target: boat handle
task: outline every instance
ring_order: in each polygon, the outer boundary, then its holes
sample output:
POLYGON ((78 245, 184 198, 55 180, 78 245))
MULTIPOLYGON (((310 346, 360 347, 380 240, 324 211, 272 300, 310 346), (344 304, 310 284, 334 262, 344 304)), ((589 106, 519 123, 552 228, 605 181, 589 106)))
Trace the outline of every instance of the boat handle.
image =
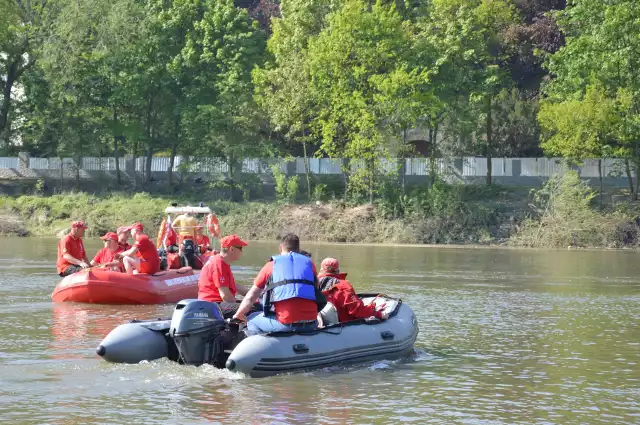
POLYGON ((294 344, 293 347, 294 352, 298 354, 306 353, 310 350, 309 349, 305 344, 294 344))
POLYGON ((394 339, 394 333, 390 331, 384 331, 380 333, 383 340, 389 340, 394 339))

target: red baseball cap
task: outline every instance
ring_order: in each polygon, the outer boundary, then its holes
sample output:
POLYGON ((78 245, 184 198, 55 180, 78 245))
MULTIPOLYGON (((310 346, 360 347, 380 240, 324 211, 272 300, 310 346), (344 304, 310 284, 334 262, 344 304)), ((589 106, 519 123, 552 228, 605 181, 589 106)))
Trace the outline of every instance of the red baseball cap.
POLYGON ((117 228, 116 233, 120 233, 129 232, 131 230, 131 226, 122 226, 117 228))
POLYGON ((112 232, 108 232, 103 236, 99 238, 106 241, 107 240, 109 240, 118 241, 118 237, 116 233, 112 232))
POLYGON ((82 228, 86 229, 89 227, 83 222, 85 221, 77 220, 79 221, 74 221, 71 223, 71 227, 74 228, 82 228))
POLYGON ((137 222, 130 226, 131 231, 132 230, 134 229, 138 231, 143 231, 144 229, 144 225, 139 222, 137 222))
POLYGON ((220 243, 222 248, 228 248, 232 246, 241 247, 247 246, 248 244, 235 234, 231 234, 233 235, 226 236, 220 239, 220 243))
POLYGON ((339 270, 339 262, 338 260, 334 258, 329 257, 324 259, 321 263, 321 270, 326 271, 334 272, 338 272, 339 270))

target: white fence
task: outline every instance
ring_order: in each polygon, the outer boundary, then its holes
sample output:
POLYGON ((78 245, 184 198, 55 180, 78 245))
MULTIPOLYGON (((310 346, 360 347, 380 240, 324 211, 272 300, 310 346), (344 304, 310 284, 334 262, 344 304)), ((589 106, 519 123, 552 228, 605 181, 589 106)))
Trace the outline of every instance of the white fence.
MULTIPOLYGON (((548 177, 562 173, 561 158, 492 158, 492 176, 501 177, 548 177)), ((441 158, 436 160, 435 166, 439 174, 457 175, 461 177, 484 177, 487 173, 487 158, 475 157, 441 158)), ((173 172, 182 172, 217 174, 226 173, 230 170, 224 159, 216 158, 185 158, 177 156, 174 160, 173 172)), ((242 161, 242 173, 269 173, 271 164, 278 164, 282 172, 287 172, 287 163, 285 159, 247 158, 242 161)), ((76 164, 72 158, 28 158, 28 168, 36 170, 45 170, 76 169, 76 164)), ((343 159, 309 158, 308 163, 310 171, 315 174, 334 175, 343 173, 343 159)), ((94 171, 116 171, 116 158, 82 157, 80 169, 94 171)), ((409 176, 428 176, 431 166, 428 158, 405 158, 405 174, 409 176)), ((606 177, 621 177, 622 164, 620 160, 610 159, 602 159, 602 175, 606 177)), ((581 177, 590 178, 598 178, 598 159, 584 161, 583 166, 578 167, 581 177)), ((145 172, 146 157, 138 157, 134 159, 118 158, 120 171, 127 172, 127 161, 131 161, 137 172, 145 172)), ((152 157, 150 172, 168 172, 170 157, 152 157)), ((0 169, 18 169, 20 166, 18 157, 0 157, 0 169)), ((377 169, 388 172, 400 169, 400 162, 396 160, 381 160, 377 169)), ((293 158, 295 173, 301 174, 305 172, 305 158, 293 158)), ((365 165, 364 161, 356 161, 352 166, 352 171, 365 165)))

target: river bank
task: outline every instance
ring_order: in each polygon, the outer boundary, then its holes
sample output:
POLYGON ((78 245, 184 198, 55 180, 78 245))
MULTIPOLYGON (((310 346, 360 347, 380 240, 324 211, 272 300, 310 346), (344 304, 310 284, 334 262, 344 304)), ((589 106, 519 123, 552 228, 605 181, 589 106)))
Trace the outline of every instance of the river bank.
MULTIPOLYGON (((294 205, 270 202, 253 202, 237 203, 222 201, 206 202, 218 216, 224 234, 236 233, 252 240, 274 240, 289 232, 297 233, 303 240, 352 243, 432 244, 490 244, 506 240, 513 229, 513 213, 506 212, 508 202, 480 202, 465 211, 447 216, 440 214, 419 218, 415 214, 394 217, 384 205, 351 205, 340 202, 318 202, 294 205)), ((85 220, 90 227, 86 234, 90 237, 101 235, 123 224, 140 221, 149 229, 148 234, 155 235, 164 215, 163 211, 172 202, 177 202, 181 205, 197 205, 197 201, 190 199, 179 199, 150 195, 145 193, 98 196, 79 192, 47 196, 0 197, 0 234, 23 236, 58 236, 68 230, 69 221, 79 219, 85 220)))
POLYGON ((183 205, 195 205, 202 200, 217 214, 224 234, 235 233, 252 240, 275 240, 288 232, 294 232, 307 241, 353 243, 481 245, 493 246, 498 245, 547 248, 615 248, 638 247, 640 243, 640 216, 637 206, 628 203, 621 207, 594 208, 594 191, 570 174, 562 178, 552 180, 539 191, 498 187, 438 187, 427 192, 371 204, 356 205, 340 201, 299 204, 287 204, 272 202, 235 202, 156 196, 145 193, 117 193, 105 195, 72 192, 50 196, 35 195, 14 197, 0 196, 0 234, 23 236, 59 236, 67 231, 70 220, 83 219, 90 227, 86 236, 96 237, 127 223, 139 221, 145 225, 149 234, 155 236, 167 206, 173 201, 183 205))

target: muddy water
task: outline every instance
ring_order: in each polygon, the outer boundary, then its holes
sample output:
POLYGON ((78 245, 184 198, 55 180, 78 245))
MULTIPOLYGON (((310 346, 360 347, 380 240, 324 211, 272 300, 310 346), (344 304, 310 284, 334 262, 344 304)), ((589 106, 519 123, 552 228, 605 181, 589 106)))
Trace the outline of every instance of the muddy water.
MULTIPOLYGON (((374 363, 257 380, 247 379, 209 367, 185 367, 165 361, 134 365, 111 365, 95 356, 95 346, 114 327, 127 320, 171 315, 172 305, 123 307, 51 303, 50 294, 58 279, 55 273, 55 239, 2 239, 0 246, 0 416, 3 422, 20 424, 131 423, 159 424, 242 423, 269 424, 385 424, 394 422, 476 424, 639 424, 640 416, 640 253, 427 248, 423 247, 377 247, 306 244, 317 264, 326 255, 338 256, 357 290, 385 293, 401 297, 413 307, 421 324, 414 357, 399 361, 374 363)), ((253 242, 234 271, 239 282, 249 283, 277 244, 253 242)), ((90 253, 98 249, 98 242, 87 242, 90 253)))

